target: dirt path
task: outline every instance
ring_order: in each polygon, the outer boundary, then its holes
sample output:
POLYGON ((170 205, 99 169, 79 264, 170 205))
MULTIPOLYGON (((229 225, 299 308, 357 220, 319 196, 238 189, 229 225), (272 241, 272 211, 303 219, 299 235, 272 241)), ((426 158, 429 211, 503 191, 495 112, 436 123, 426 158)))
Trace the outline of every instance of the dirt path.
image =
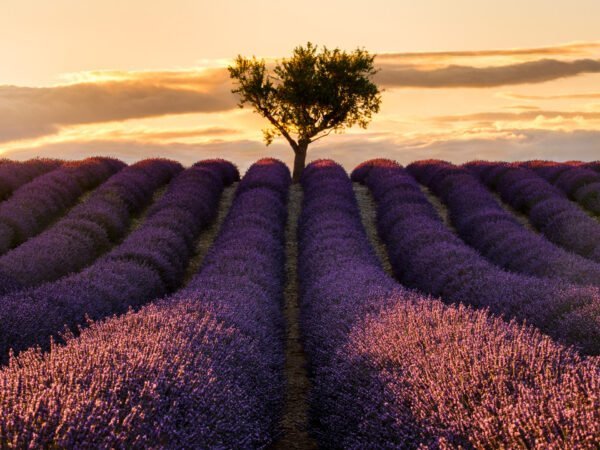
POLYGON ((138 213, 133 215, 128 230, 125 234, 123 239, 125 238, 132 232, 139 228, 140 226, 145 220, 150 209, 165 193, 168 187, 169 182, 161 187, 155 190, 149 203, 144 207, 138 213))
POLYGON ((385 245, 381 240, 377 231, 376 221, 377 211, 376 204, 368 188, 358 183, 353 183, 353 187, 359 208, 362 222, 370 242, 376 253, 384 270, 393 277, 393 270, 387 252, 385 245))
POLYGON ((33 235, 28 237, 27 240, 32 238, 53 227, 54 226, 71 213, 71 211, 81 204, 86 202, 92 195, 103 183, 95 187, 89 189, 83 192, 76 200, 73 204, 69 206, 59 214, 51 219, 43 228, 33 235))
POLYGON ((208 250, 211 246, 217 235, 226 216, 230 209, 234 194, 238 183, 235 183, 225 188, 219 201, 219 205, 216 218, 209 227, 201 232, 196 241, 194 253, 188 264, 182 287, 185 287, 198 271, 208 250))
MULTIPOLYGON (((453 226, 450 219, 447 207, 440 201, 438 197, 431 192, 426 186, 419 184, 420 188, 427 198, 433 205, 444 222, 444 223, 455 232, 457 231, 453 226)), ((496 200, 503 209, 510 214, 522 225, 529 230, 538 233, 538 232, 532 225, 526 215, 521 213, 505 203, 497 193, 488 189, 488 191, 496 200)))
POLYGON ((308 404, 309 380, 306 367, 306 358, 301 340, 299 324, 299 315, 297 265, 298 250, 297 245, 297 226, 302 204, 302 191, 299 184, 293 184, 290 189, 288 204, 288 216, 286 230, 286 284, 284 288, 284 314, 286 322, 285 364, 286 394, 284 413, 281 424, 282 436, 273 446, 274 449, 317 449, 317 443, 308 432, 309 411, 308 404))
POLYGON ((421 190, 428 200, 434 207, 438 213, 438 214, 448 228, 451 229, 456 235, 456 230, 452 224, 447 207, 443 204, 435 194, 425 185, 419 184, 421 190))
POLYGON ((500 206, 506 211, 510 214, 522 225, 529 230, 538 233, 538 231, 531 223, 526 215, 520 212, 513 208, 508 204, 503 201, 499 194, 489 189, 487 190, 493 195, 500 206))

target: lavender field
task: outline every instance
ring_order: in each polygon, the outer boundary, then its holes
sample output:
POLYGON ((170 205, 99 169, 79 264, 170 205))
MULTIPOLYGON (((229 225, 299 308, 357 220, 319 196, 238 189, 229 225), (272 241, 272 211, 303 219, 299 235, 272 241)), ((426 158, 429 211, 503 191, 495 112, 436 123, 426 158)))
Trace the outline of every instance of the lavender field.
POLYGON ((479 161, 458 165, 436 160, 417 161, 404 167, 388 159, 367 160, 349 173, 333 160, 312 161, 295 184, 286 165, 275 159, 259 159, 242 175, 233 163, 220 159, 202 160, 188 168, 168 159, 149 159, 128 165, 116 159, 99 157, 76 161, 36 159, 20 162, 0 159, 0 449, 37 448, 128 449, 132 448, 417 449, 600 449, 600 163, 532 161, 514 163, 479 161))

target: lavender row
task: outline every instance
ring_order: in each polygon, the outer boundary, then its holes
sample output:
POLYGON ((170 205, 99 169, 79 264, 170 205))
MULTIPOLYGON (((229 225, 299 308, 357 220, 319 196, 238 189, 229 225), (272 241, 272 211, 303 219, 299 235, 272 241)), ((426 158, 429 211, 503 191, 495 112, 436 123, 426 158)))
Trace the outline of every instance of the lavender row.
POLYGON ((301 283, 301 323, 312 376, 311 407, 313 430, 323 448, 572 448, 593 448, 600 425, 597 392, 600 381, 600 369, 595 361, 585 361, 576 354, 529 329, 493 318, 486 312, 446 305, 403 288, 383 272, 365 235, 350 182, 342 168, 332 162, 323 161, 310 164, 303 173, 304 205, 299 225, 299 272, 301 283))
POLYGON ((283 356, 281 311, 284 249, 285 199, 290 180, 289 172, 283 164, 270 160, 252 166, 240 184, 229 213, 216 240, 205 258, 202 270, 183 291, 133 312, 92 325, 77 338, 45 355, 33 350, 22 354, 0 373, 0 441, 10 447, 103 448, 263 448, 274 440, 283 396, 283 356), (264 183, 250 183, 251 178, 268 180, 264 183))
POLYGON ((593 162, 588 162, 583 164, 583 166, 589 169, 593 170, 597 172, 600 172, 600 161, 591 161, 593 162))
POLYGON ((175 178, 161 199, 152 206, 143 224, 126 238, 123 242, 83 271, 40 286, 6 295, 0 298, 0 361, 5 361, 11 348, 17 352, 37 344, 47 348, 51 336, 55 336, 66 325, 72 329, 85 323, 86 316, 94 320, 125 311, 161 296, 179 286, 194 246, 194 239, 201 229, 209 224, 217 212, 218 201, 223 188, 223 167, 230 163, 223 162, 218 165, 210 164, 207 168, 201 164, 187 170, 175 178))
POLYGON ((517 210, 527 214, 532 224, 544 234, 552 242, 589 259, 600 262, 600 223, 587 215, 580 207, 570 201, 563 192, 530 170, 514 164, 499 163, 473 162, 465 166, 477 175, 489 188, 497 191, 505 202, 517 210))
POLYGON ((122 162, 108 158, 89 158, 81 161, 65 163, 58 168, 41 176, 17 189, 7 201, 0 203, 0 254, 5 252, 37 234, 54 219, 74 204, 84 192, 97 186, 126 165, 122 162))
POLYGON ((591 212, 600 216, 600 174, 590 168, 583 165, 563 164, 550 162, 530 161, 520 164, 523 166, 532 170, 560 189, 572 199, 591 212))
MULTIPOLYGON (((182 169, 180 164, 172 161, 157 159, 150 159, 132 165, 123 169, 95 190, 87 200, 73 208, 70 212, 48 229, 9 252, 0 258, 0 273, 15 280, 16 284, 21 287, 37 285, 83 269, 122 238, 126 233, 131 222, 132 215, 137 213, 149 203, 155 190, 166 183, 182 169)), ((0 286, 0 295, 9 292, 9 286, 0 286)))
POLYGON ((467 170, 442 161, 421 161, 407 166, 407 170, 422 184, 426 185, 446 204, 453 225, 462 239, 475 248, 494 263, 509 270, 534 276, 560 278, 578 284, 600 285, 600 265, 554 245, 538 234, 525 228, 509 213, 504 210, 484 186, 467 170))
POLYGON ((397 277, 406 285, 440 297, 448 302, 461 302, 475 306, 488 308, 494 313, 528 322, 553 337, 581 348, 585 353, 600 354, 600 290, 595 287, 578 287, 560 280, 545 279, 508 272, 491 263, 472 248, 467 245, 447 227, 421 191, 415 180, 402 168, 393 162, 377 160, 366 164, 353 173, 353 179, 365 183, 371 190, 378 204, 378 231, 387 245, 390 261, 397 277))
POLYGON ((22 162, 3 160, 0 166, 0 202, 6 199, 12 194, 14 190, 29 182, 35 178, 60 166, 60 161, 51 159, 43 159, 39 158, 22 162))

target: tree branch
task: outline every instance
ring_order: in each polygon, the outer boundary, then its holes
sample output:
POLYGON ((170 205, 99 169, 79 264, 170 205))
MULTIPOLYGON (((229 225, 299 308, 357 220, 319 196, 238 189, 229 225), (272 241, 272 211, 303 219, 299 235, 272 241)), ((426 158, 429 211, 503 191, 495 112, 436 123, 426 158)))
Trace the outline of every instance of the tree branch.
POLYGON ((323 138, 327 136, 333 132, 334 130, 334 128, 330 128, 327 132, 322 135, 317 137, 313 139, 311 138, 309 141, 309 143, 311 143, 323 138))
POLYGON ((259 109, 263 114, 271 123, 271 124, 277 128, 277 129, 284 137, 290 144, 295 151, 297 151, 298 145, 296 142, 282 125, 278 123, 268 110, 264 107, 257 105, 259 109))

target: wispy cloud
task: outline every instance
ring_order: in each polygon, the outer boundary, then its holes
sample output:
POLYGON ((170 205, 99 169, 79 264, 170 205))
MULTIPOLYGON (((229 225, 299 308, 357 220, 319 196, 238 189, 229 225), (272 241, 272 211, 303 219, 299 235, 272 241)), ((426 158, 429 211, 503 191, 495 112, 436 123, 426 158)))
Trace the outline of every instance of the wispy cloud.
MULTIPOLYGON (((446 159, 459 163, 475 159, 502 160, 517 160, 541 158, 556 160, 567 160, 571 159, 588 160, 597 159, 600 140, 600 131, 591 130, 558 131, 538 129, 511 129, 482 137, 475 134, 458 139, 443 139, 426 141, 405 141, 395 136, 373 138, 357 135, 337 136, 335 140, 325 141, 309 149, 308 160, 323 158, 333 158, 350 170, 363 161, 371 158, 385 156, 406 164, 417 159, 432 158, 446 159)), ((134 140, 95 140, 54 143, 36 147, 28 147, 9 151, 2 156, 17 159, 25 159, 40 155, 76 159, 99 154, 112 156, 131 162, 154 156, 161 156, 176 159, 187 165, 204 158, 221 157, 235 161, 243 171, 257 159, 264 156, 273 156, 291 165, 293 155, 288 145, 278 142, 267 148, 261 142, 249 140, 238 140, 200 144, 139 142, 134 140)))
POLYGON ((521 100, 579 100, 596 99, 600 99, 600 92, 591 92, 589 93, 558 94, 550 95, 532 95, 512 93, 500 93, 499 96, 510 99, 521 100))
POLYGON ((521 110, 538 111, 541 109, 539 106, 531 105, 517 104, 519 105, 511 105, 503 107, 503 109, 521 110))
POLYGON ((175 70, 149 71, 126 71, 110 70, 77 72, 64 74, 60 78, 68 84, 96 83, 109 82, 124 82, 128 81, 174 88, 191 88, 195 90, 210 90, 229 82, 229 74, 225 67, 221 67, 222 61, 216 60, 213 66, 175 70))
POLYGON ((543 47, 502 49, 482 50, 458 51, 420 52, 388 53, 382 53, 377 55, 378 62, 393 61, 398 60, 429 59, 437 61, 452 58, 476 58, 506 56, 510 57, 519 56, 531 57, 558 56, 576 56, 587 55, 600 49, 600 42, 577 42, 568 44, 543 47))
POLYGON ((534 159, 543 159, 559 161, 575 160, 593 160, 598 159, 598 150, 600 142, 600 131, 594 130, 577 130, 569 131, 534 129, 514 130, 508 130, 497 138, 489 139, 479 139, 451 140, 435 142, 422 149, 424 151, 416 158, 439 158, 453 161, 459 163, 476 159, 512 161, 534 159))
POLYGON ((230 93, 230 85, 212 73, 204 77, 187 74, 169 73, 168 77, 161 79, 157 74, 129 75, 130 79, 119 79, 107 81, 78 83, 52 87, 35 88, 11 86, 0 86, 0 142, 41 136, 56 133, 62 126, 122 120, 174 114, 223 111, 233 109, 236 103, 234 96, 230 93))
POLYGON ((230 137, 241 133, 241 130, 232 128, 218 127, 207 127, 203 128, 179 129, 166 130, 156 129, 135 129, 127 130, 121 129, 101 131, 102 139, 111 139, 133 140, 145 142, 152 141, 167 141, 172 142, 173 140, 195 138, 201 138, 205 137, 216 138, 230 137))
POLYGON ((590 59, 581 59, 573 61, 562 61, 554 59, 543 59, 539 60, 500 66, 484 67, 462 66, 454 65, 432 70, 424 70, 412 67, 407 67, 404 63, 397 67, 392 64, 385 65, 377 75, 377 80, 386 87, 399 88, 448 88, 457 87, 480 88, 531 83, 539 83, 587 73, 600 73, 600 60, 590 59))
POLYGON ((600 112, 574 111, 564 111, 529 110, 518 112, 506 112, 502 111, 494 112, 482 112, 480 113, 457 115, 437 116, 432 119, 438 122, 451 122, 492 121, 528 121, 535 120, 542 117, 547 118, 579 119, 594 120, 600 120, 600 112))

